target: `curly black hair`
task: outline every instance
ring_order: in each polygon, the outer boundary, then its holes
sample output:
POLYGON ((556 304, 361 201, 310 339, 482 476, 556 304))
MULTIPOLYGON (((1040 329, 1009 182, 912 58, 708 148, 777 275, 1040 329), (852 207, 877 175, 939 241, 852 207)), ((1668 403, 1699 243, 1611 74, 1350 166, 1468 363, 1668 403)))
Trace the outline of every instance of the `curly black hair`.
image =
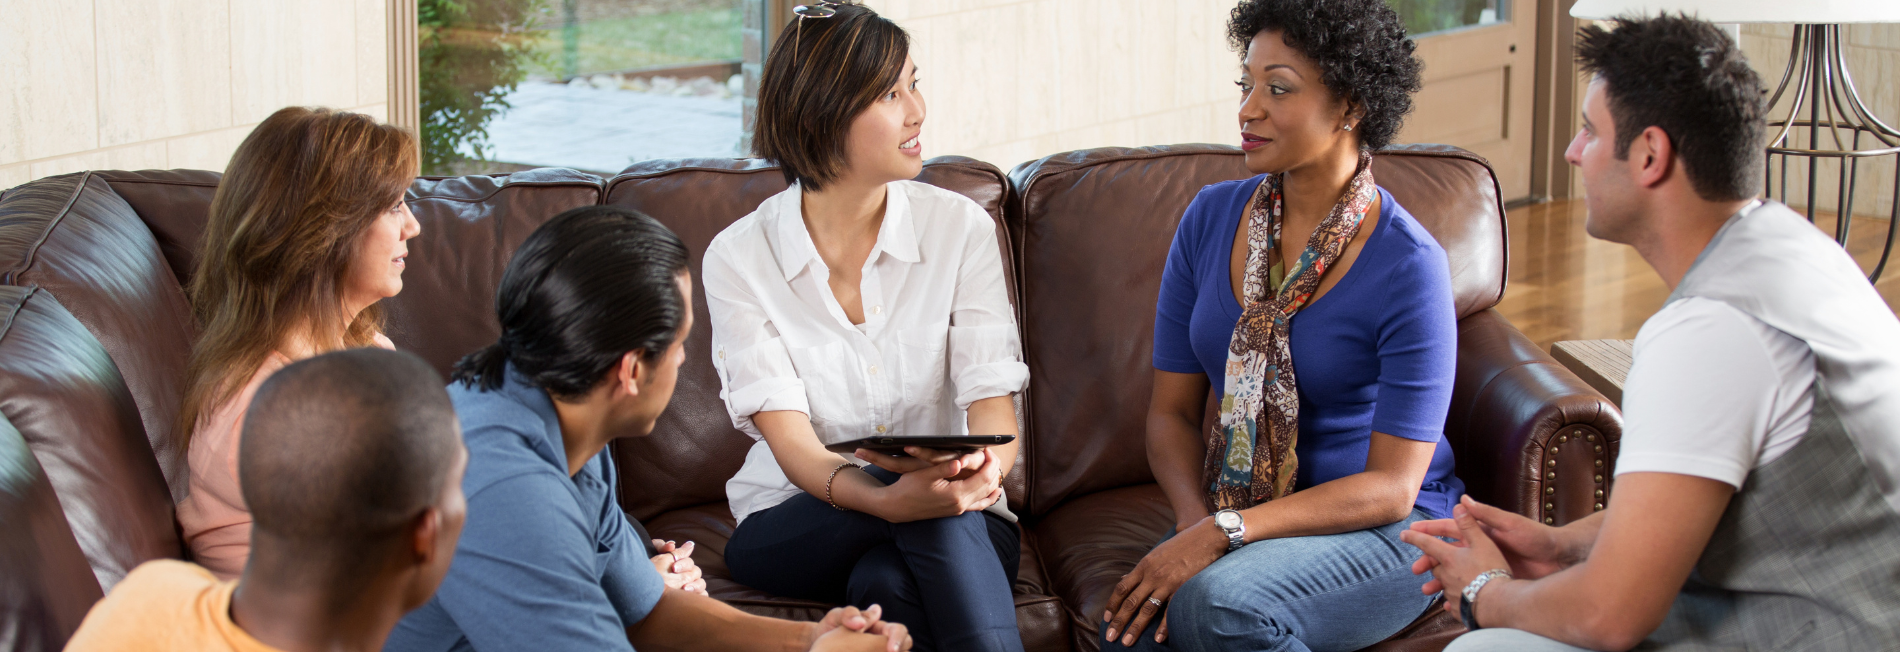
POLYGON ((1400 16, 1383 0, 1243 0, 1232 11, 1228 25, 1228 41, 1244 58, 1247 46, 1258 33, 1269 30, 1280 32, 1285 43, 1313 61, 1321 71, 1323 84, 1336 96, 1361 109, 1365 115, 1357 127, 1363 148, 1377 149, 1389 144, 1412 109, 1412 95, 1421 88, 1421 61, 1414 55, 1415 45, 1409 38, 1400 16))

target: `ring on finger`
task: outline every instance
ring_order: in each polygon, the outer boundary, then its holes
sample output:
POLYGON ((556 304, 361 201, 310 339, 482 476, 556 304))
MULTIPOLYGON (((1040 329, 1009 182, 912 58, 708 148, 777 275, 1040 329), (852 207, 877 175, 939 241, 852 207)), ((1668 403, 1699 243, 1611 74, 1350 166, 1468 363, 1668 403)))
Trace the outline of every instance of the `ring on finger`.
POLYGON ((1160 599, 1150 596, 1146 601, 1151 604, 1157 608, 1160 608, 1164 606, 1164 602, 1160 599))

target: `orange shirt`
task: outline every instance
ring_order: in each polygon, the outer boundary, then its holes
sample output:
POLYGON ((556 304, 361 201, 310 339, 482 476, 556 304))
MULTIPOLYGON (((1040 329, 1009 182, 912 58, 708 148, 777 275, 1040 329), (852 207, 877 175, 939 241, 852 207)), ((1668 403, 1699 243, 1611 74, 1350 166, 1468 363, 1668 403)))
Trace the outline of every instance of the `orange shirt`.
POLYGON ((210 572, 191 563, 173 560, 156 560, 140 565, 92 608, 65 648, 66 652, 110 651, 115 652, 277 652, 237 627, 229 613, 236 582, 219 582, 210 572))
MULTIPOLYGON (((242 495, 238 475, 238 454, 244 416, 253 396, 265 380, 292 361, 281 353, 273 352, 241 390, 227 402, 218 406, 199 419, 188 448, 189 483, 188 494, 176 507, 177 517, 193 560, 223 580, 235 579, 241 572, 248 558, 252 519, 242 495)), ((393 342, 377 333, 375 345, 394 350, 393 342)))

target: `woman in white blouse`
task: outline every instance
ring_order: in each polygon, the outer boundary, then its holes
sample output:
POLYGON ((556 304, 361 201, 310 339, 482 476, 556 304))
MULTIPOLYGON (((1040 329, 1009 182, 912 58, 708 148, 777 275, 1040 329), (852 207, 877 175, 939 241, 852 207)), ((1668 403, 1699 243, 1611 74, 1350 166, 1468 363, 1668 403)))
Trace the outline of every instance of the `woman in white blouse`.
POLYGON ((796 17, 768 59, 761 86, 755 144, 759 156, 777 161, 793 186, 719 234, 706 252, 703 272, 722 393, 734 424, 757 440, 727 490, 738 526, 724 553, 735 581, 783 596, 883 607, 885 619, 909 625, 918 650, 1022 650, 1010 591, 1018 561, 1020 534, 1002 499, 1000 481, 1016 459, 1017 442, 962 455, 914 448, 906 458, 860 450, 853 459, 826 451, 825 444, 890 433, 905 435, 1017 434, 1012 395, 1027 383, 992 219, 962 195, 913 181, 923 166, 918 134, 925 114, 905 32, 869 8, 832 4, 796 17))

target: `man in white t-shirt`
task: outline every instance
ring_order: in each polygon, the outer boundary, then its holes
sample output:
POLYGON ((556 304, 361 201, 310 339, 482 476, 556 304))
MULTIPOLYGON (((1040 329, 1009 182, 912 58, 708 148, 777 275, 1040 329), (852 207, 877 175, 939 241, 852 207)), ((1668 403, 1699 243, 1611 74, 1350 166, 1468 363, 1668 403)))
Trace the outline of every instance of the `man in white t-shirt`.
POLYGON ((1625 392, 1626 423, 1616 467, 1616 493, 1603 511, 1559 529, 1466 498, 1453 519, 1415 524, 1402 538, 1427 554, 1413 570, 1435 574, 1425 591, 1442 590, 1472 632, 1454 642, 1449 652, 1504 650, 1743 649, 1900 650, 1900 323, 1842 249, 1786 206, 1755 200, 1762 184, 1765 103, 1760 81, 1726 33, 1705 21, 1666 15, 1583 29, 1577 50, 1580 64, 1595 75, 1584 102, 1584 126, 1565 155, 1584 177, 1591 236, 1632 245, 1674 291, 1666 305, 1641 328, 1625 392))

